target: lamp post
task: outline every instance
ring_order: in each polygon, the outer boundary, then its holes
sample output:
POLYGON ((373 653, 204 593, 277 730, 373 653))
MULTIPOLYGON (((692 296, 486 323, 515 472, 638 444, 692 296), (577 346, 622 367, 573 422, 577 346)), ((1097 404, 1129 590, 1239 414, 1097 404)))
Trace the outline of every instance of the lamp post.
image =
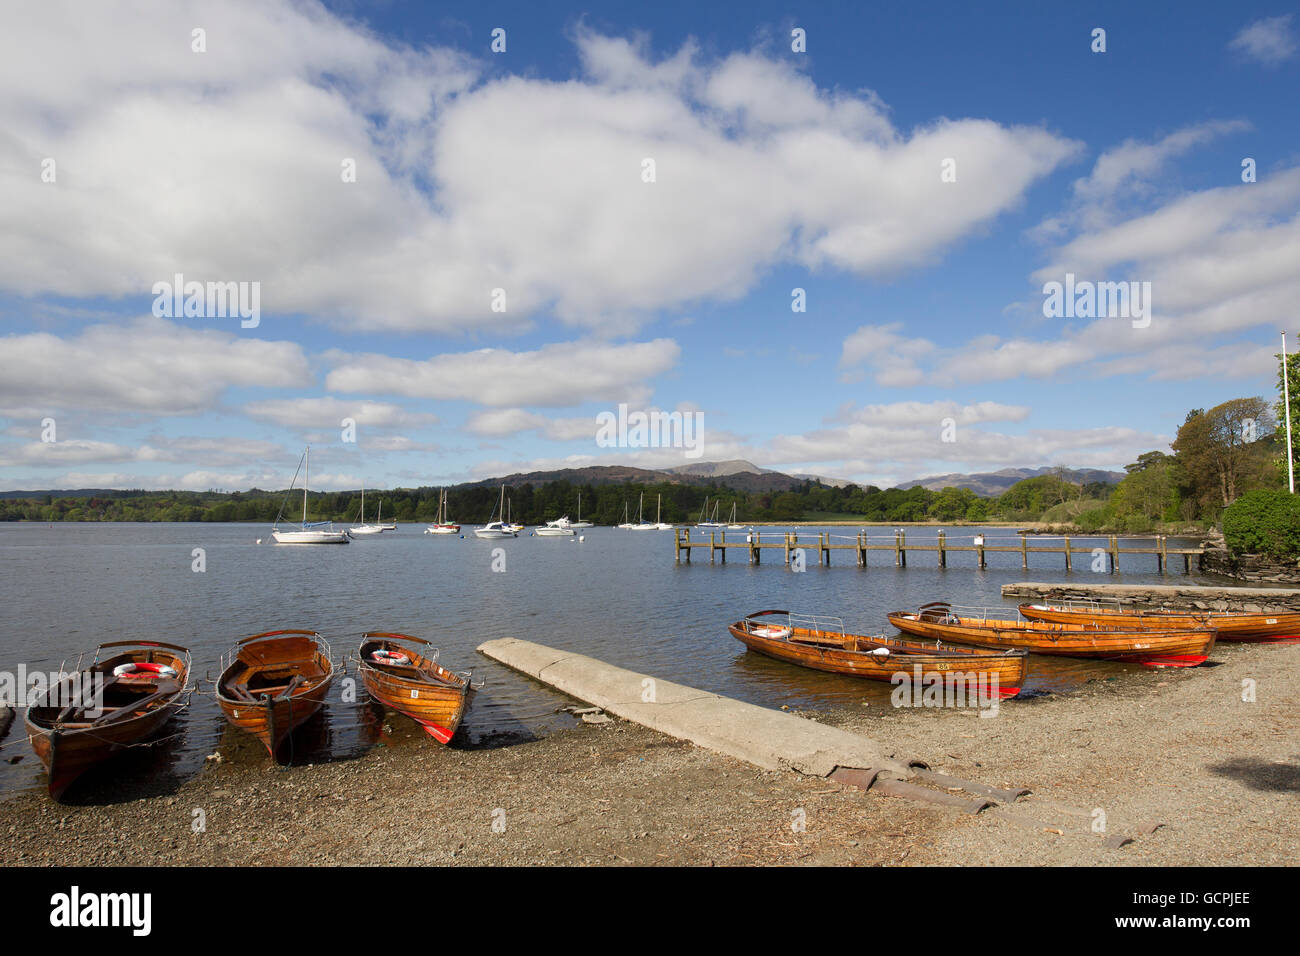
POLYGON ((1295 493, 1295 485, 1292 452, 1292 443, 1289 398, 1289 388, 1285 331, 1282 331, 1282 365, 1284 392, 1284 404, 1286 435, 1288 481, 1290 493, 1295 493))

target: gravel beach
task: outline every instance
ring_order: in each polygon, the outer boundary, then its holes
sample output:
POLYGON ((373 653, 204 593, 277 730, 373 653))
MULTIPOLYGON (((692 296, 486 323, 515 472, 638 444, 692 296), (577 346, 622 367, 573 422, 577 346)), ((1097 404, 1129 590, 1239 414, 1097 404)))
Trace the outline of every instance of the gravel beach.
POLYGON ((826 779, 763 770, 622 721, 575 725, 543 739, 467 749, 437 747, 400 715, 387 715, 383 743, 358 759, 279 769, 251 739, 227 730, 215 760, 177 788, 148 793, 149 782, 101 776, 83 803, 55 804, 42 793, 23 794, 0 804, 0 865, 442 865, 651 864, 692 865, 809 864, 910 865, 1291 865, 1300 841, 1300 748, 1295 729, 1300 707, 1300 646, 1223 645, 1216 648, 1214 664, 1192 669, 1121 669, 1070 694, 1007 702, 989 719, 972 710, 867 708, 800 714, 873 737, 902 753, 914 753, 936 770, 999 787, 1029 787, 1031 795, 977 814, 846 788, 826 779), (1133 838, 1122 849, 1106 845, 1116 835, 1133 838), (1252 682, 1255 702, 1242 701, 1252 682))

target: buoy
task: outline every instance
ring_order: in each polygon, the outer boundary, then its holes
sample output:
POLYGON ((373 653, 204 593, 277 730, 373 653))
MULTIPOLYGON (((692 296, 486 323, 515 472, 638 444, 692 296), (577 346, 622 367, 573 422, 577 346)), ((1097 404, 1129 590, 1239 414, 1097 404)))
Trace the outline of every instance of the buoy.
POLYGON ((257 538, 259 539, 256 539, 256 544, 260 545, 262 543, 262 539, 261 538, 257 538))
POLYGON ((585 541, 585 535, 580 535, 578 538, 579 541, 585 541))

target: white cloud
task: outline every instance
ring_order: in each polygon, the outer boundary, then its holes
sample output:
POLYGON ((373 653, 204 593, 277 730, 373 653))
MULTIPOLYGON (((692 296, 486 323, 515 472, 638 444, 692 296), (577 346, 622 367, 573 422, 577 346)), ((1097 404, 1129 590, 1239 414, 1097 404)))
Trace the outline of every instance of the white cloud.
POLYGON ((1229 43, 1229 48, 1267 66, 1275 66, 1290 58, 1296 52, 1296 41, 1291 30, 1294 14, 1286 14, 1280 16, 1258 19, 1245 26, 1229 43))
MULTIPOLYGON (((903 323, 894 323, 886 325, 863 325, 844 339, 840 363, 841 368, 851 369, 864 364, 872 368, 876 383, 888 386, 906 386, 920 384, 923 380, 923 374, 916 364, 918 359, 934 351, 934 343, 922 338, 908 338, 899 334, 903 323)), ((849 370, 841 379, 851 382, 857 373, 849 370)))
POLYGON ((1027 188, 1075 152, 1076 145, 1036 127, 1005 127, 986 120, 943 120, 904 135, 892 127, 875 95, 825 91, 784 62, 751 52, 707 60, 690 43, 660 63, 629 42, 580 30, 575 40, 585 73, 562 83, 515 75, 484 81, 478 64, 451 50, 401 47, 345 22, 313 3, 80 5, 50 1, 24 11, 24 29, 0 33, 0 187, 7 199, 0 230, 0 289, 25 294, 145 296, 153 283, 179 272, 192 279, 260 281, 264 313, 304 312, 356 328, 469 331, 478 335, 520 330, 542 309, 584 328, 626 331, 646 312, 704 299, 735 299, 767 269, 791 261, 873 275, 930 262, 947 246, 1018 203, 1027 188), (190 52, 190 30, 199 23, 208 31, 208 53, 190 52), (939 163, 950 156, 958 162, 958 183, 939 182, 939 163), (657 162, 657 182, 641 182, 641 162, 648 156, 657 162), (357 182, 341 181, 343 159, 357 160, 357 182), (57 182, 41 182, 41 161, 57 162, 57 182), (506 312, 489 308, 496 287, 507 291, 506 312))
POLYGON ((516 408, 487 409, 472 415, 465 424, 465 430, 474 434, 492 437, 507 437, 530 431, 536 431, 553 440, 562 441, 578 439, 594 440, 598 427, 595 416, 581 417, 554 418, 516 408))
POLYGON ((300 387, 311 383, 307 360, 297 343, 263 340, 216 329, 186 327, 149 317, 128 325, 93 325, 68 338, 42 332, 7 336, 0 340, 6 371, 0 378, 0 409, 16 407, 55 410, 79 408, 103 412, 141 412, 162 416, 193 414, 211 409, 231 386, 300 387))
POLYGON ((1249 130, 1251 126, 1245 120, 1208 122, 1184 128, 1151 143, 1131 139, 1105 152, 1098 158, 1090 175, 1075 182, 1074 191, 1077 197, 1086 201, 1095 201, 1109 198, 1123 190, 1140 189, 1172 159, 1218 136, 1249 130))
POLYGON ((251 418, 293 428, 307 428, 342 429, 344 419, 351 419, 359 426, 386 428, 428 425, 438 422, 437 416, 429 413, 412 412, 392 403, 363 400, 352 400, 329 397, 301 398, 265 400, 247 403, 241 410, 251 418))
POLYGON ((502 407, 523 405, 554 406, 576 405, 588 400, 641 401, 647 396, 645 381, 674 368, 680 355, 680 346, 670 338, 615 345, 595 342, 551 343, 535 351, 519 352, 496 348, 436 356, 424 361, 373 354, 352 356, 332 355, 335 366, 327 375, 327 387, 334 392, 388 392, 415 398, 471 401, 482 405, 502 407))

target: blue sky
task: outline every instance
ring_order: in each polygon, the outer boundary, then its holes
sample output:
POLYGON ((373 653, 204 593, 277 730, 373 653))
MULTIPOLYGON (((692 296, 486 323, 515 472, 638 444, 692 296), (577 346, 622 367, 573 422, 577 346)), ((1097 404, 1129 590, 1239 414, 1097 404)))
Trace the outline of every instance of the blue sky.
POLYGON ((681 448, 597 447, 595 416, 618 407, 702 412, 705 460, 746 458, 762 466, 888 484, 928 474, 1054 464, 1115 468, 1170 440, 1188 409, 1273 389, 1272 354, 1300 296, 1300 136, 1294 116, 1300 22, 1284 4, 1005 5, 994 14, 966 5, 599 4, 175 4, 85 7, 49 3, 0 39, 0 198, 0 292, 5 372, 0 385, 0 487, 283 487, 309 441, 316 488, 437 484, 572 464, 690 464, 681 448), (1115 316, 1045 318, 1043 286, 1069 272, 1086 281, 1152 283, 1149 327, 1115 316), (189 281, 258 283, 261 310, 254 328, 231 316, 156 317, 153 286, 179 272, 189 281), (805 289, 807 312, 791 312, 792 289, 805 289), (792 29, 806 31, 806 53, 791 50, 792 29), (505 290, 505 312, 487 307, 493 289, 505 290), (506 52, 491 51, 493 29, 505 29, 506 52), (1256 182, 1242 182, 1243 158, 1255 160, 1256 182), (343 441, 342 419, 356 421, 356 442, 343 441), (1105 29, 1106 52, 1092 52, 1096 27, 1105 29))

